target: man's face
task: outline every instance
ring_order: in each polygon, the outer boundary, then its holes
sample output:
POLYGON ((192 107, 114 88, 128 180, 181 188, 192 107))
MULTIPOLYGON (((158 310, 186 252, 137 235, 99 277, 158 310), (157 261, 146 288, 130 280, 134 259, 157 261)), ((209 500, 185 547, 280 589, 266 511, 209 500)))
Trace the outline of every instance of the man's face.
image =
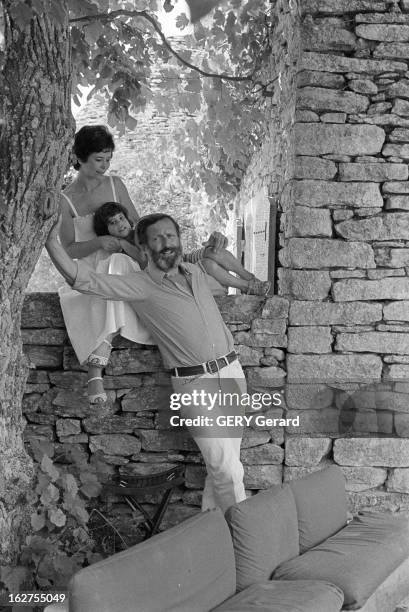
POLYGON ((169 219, 165 218, 148 227, 147 230, 147 238, 146 251, 149 259, 161 270, 165 272, 178 266, 182 257, 182 250, 180 240, 173 222, 169 219))

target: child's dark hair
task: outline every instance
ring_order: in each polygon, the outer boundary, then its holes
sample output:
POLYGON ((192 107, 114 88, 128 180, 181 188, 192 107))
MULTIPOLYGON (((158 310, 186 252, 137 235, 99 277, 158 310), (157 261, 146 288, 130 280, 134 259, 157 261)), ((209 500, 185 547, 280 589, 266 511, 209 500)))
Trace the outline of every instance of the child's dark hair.
POLYGON ((116 214, 122 213, 130 223, 132 225, 129 219, 128 212, 126 208, 120 204, 116 202, 106 202, 101 206, 97 209, 94 215, 94 230, 97 236, 105 235, 109 235, 108 228, 108 223, 116 214))
MULTIPOLYGON (((90 154, 101 152, 107 150, 113 151, 115 147, 112 135, 104 125, 88 125, 82 127, 75 135, 74 139, 73 152, 80 161, 86 162, 90 154)), ((76 170, 80 169, 80 164, 77 162, 73 165, 76 170)))

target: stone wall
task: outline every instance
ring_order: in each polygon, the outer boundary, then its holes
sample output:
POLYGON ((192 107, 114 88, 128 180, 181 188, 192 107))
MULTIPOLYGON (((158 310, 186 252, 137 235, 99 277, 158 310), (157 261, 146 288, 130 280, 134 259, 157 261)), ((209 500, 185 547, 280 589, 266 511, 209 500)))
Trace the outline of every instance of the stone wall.
MULTIPOLYGON (((409 129, 408 75, 409 57, 409 3, 359 0, 302 0, 302 53, 299 67, 294 135, 295 160, 291 199, 282 217, 282 248, 280 252, 279 293, 290 300, 287 358, 289 411, 304 409, 304 432, 314 435, 339 428, 350 436, 369 436, 366 440, 334 437, 309 440, 320 449, 332 447, 332 456, 353 479, 354 503, 398 508, 407 506, 403 493, 409 493, 409 464, 404 458, 408 450, 409 424, 409 281, 408 276, 409 204, 408 189, 409 129), (343 409, 343 423, 339 423, 339 407, 343 409)), ((294 437, 286 443, 286 463, 292 465, 291 449, 296 449, 299 467, 303 462, 303 442, 294 437)))
MULTIPOLYGON (((89 406, 86 393, 86 368, 80 366, 68 342, 57 294, 38 293, 27 295, 22 316, 22 334, 25 352, 31 368, 23 403, 23 412, 26 420, 25 439, 29 448, 31 439, 50 441, 55 447, 55 461, 70 463, 73 452, 89 459, 99 450, 110 473, 134 472, 146 475, 183 463, 185 470, 186 485, 177 492, 165 518, 165 525, 176 523, 199 510, 205 471, 199 451, 187 431, 169 426, 169 376, 164 370, 157 348, 139 346, 118 337, 105 378, 105 386, 110 400, 105 407, 89 406)), ((222 314, 235 337, 236 347, 250 383, 271 392, 273 386, 283 389, 285 374, 283 368, 286 322, 288 315, 288 301, 279 297, 267 299, 250 296, 239 296, 218 299, 222 314)), ((244 437, 242 457, 245 468, 245 484, 248 491, 256 491, 281 482, 283 473, 284 431, 282 427, 248 428, 244 437)), ((115 503, 110 518, 126 524, 126 534, 130 529, 130 510, 125 504, 115 503)), ((275 408, 270 414, 272 418, 281 418, 283 410, 275 408)), ((150 494, 146 499, 147 505, 154 500, 150 494)))

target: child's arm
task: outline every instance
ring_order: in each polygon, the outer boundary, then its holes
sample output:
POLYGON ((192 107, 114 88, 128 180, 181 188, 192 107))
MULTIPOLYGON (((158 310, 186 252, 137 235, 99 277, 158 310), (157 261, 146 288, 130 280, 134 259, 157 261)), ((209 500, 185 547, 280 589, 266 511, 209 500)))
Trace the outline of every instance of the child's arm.
POLYGON ((123 250, 125 254, 126 254, 136 261, 137 261, 141 268, 141 270, 145 268, 147 264, 147 260, 145 256, 140 247, 135 246, 125 239, 120 239, 120 243, 123 250))

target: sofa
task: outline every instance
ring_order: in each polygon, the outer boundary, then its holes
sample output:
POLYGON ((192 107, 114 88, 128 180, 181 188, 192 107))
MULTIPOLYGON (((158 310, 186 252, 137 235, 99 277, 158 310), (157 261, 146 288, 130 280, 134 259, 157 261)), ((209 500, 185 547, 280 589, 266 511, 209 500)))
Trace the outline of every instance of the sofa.
MULTIPOLYGON (((225 516, 217 509, 198 514, 178 525, 139 544, 79 571, 72 579, 69 586, 69 612, 337 612, 341 610, 360 610, 364 612, 393 612, 398 604, 409 592, 409 521, 407 516, 365 512, 348 521, 345 481, 341 470, 335 465, 323 470, 259 493, 229 508, 225 516)), ((47 612, 57 609, 49 606, 47 612)))

